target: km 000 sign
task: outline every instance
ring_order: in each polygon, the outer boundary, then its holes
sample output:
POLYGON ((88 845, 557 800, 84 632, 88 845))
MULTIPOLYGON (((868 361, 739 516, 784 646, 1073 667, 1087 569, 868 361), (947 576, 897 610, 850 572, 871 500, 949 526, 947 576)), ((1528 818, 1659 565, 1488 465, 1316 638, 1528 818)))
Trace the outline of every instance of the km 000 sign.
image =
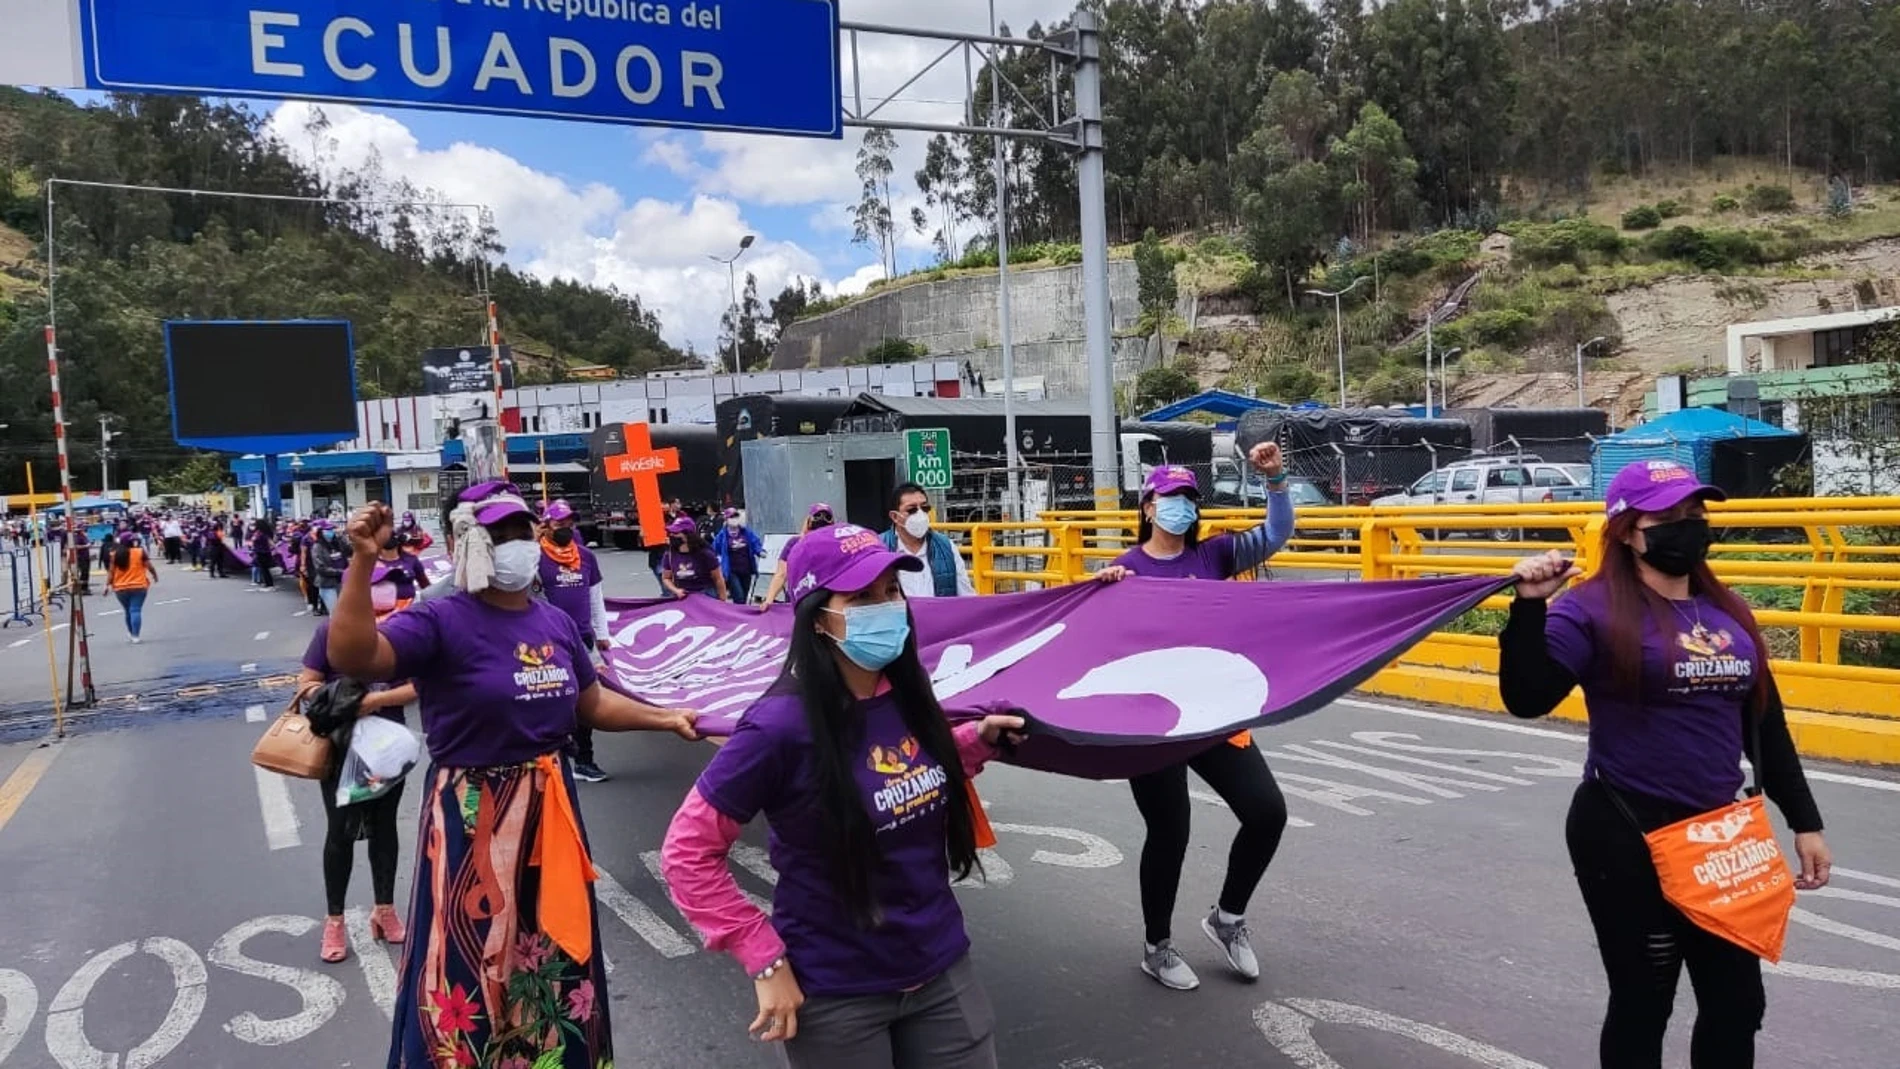
POLYGON ((907 463, 910 480, 926 490, 939 491, 951 489, 953 481, 950 433, 945 428, 906 431, 907 463))

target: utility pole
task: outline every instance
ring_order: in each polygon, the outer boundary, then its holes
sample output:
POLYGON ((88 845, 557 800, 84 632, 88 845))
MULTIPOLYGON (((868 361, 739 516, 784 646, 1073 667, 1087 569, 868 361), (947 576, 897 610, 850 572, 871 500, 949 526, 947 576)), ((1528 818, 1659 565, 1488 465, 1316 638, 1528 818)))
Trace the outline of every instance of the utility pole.
POLYGON ((710 254, 708 258, 728 266, 729 282, 729 295, 732 320, 731 365, 733 374, 738 375, 742 372, 739 350, 739 341, 741 314, 737 297, 735 264, 754 243, 757 236, 747 233, 741 240, 738 250, 730 257, 722 257, 710 254))
POLYGON ((1355 279, 1353 283, 1339 291, 1330 292, 1319 290, 1307 290, 1307 294, 1331 299, 1335 302, 1336 335, 1339 387, 1339 406, 1342 410, 1347 407, 1347 374, 1345 352, 1343 340, 1343 321, 1342 298, 1367 280, 1367 276, 1362 275, 1355 279))
POLYGON ((98 418, 100 429, 101 492, 105 496, 110 492, 109 468, 110 452, 109 442, 114 436, 108 429, 109 422, 113 417, 101 414, 98 418))
MULTIPOLYGON (((1014 393, 1014 364, 1009 275, 1007 224, 1007 194, 1003 139, 996 135, 993 140, 999 294, 999 327, 1004 393, 1003 401, 1008 495, 1004 515, 1007 520, 1021 520, 1020 460, 1018 451, 1014 393)), ((1000 129, 1002 125, 1000 101, 1000 46, 991 45, 990 68, 992 96, 990 114, 991 127, 1000 129)), ((989 1, 990 32, 993 36, 998 32, 994 0, 989 1)))

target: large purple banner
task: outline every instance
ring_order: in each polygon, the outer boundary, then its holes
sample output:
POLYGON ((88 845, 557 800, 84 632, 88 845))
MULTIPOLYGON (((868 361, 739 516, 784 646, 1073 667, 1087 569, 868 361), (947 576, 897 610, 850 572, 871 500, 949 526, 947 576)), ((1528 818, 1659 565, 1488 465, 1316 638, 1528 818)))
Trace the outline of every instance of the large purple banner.
MULTIPOLYGON (((956 711, 1008 705, 1027 711, 1031 731, 1012 761, 1023 766, 1095 778, 1122 778, 1167 766, 1246 729, 1267 727, 1313 712, 1360 684, 1428 634, 1509 584, 1496 576, 1411 581, 1218 583, 1133 578, 1116 584, 1086 583, 1015 595, 912 601, 922 658, 945 708, 956 711)), ((705 734, 728 735, 742 712, 779 677, 792 613, 783 605, 766 614, 702 596, 676 601, 609 600, 615 648, 607 655, 609 685, 657 704, 697 708, 705 734)))

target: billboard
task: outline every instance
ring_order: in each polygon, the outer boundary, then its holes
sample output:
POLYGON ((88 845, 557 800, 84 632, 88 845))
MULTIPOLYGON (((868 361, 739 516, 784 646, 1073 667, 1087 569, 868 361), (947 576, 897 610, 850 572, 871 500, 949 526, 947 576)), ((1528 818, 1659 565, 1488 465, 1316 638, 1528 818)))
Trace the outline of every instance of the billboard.
MULTIPOLYGON (((475 393, 494 393, 491 352, 487 346, 431 348, 422 354, 422 375, 425 393, 432 394, 475 393)), ((510 347, 505 344, 499 346, 503 389, 513 389, 515 385, 515 369, 510 347)))
POLYGON ((354 438, 358 433, 353 335, 348 321, 301 320, 266 322, 232 321, 168 321, 163 325, 175 441, 179 444, 223 451, 271 454, 332 444, 354 438))

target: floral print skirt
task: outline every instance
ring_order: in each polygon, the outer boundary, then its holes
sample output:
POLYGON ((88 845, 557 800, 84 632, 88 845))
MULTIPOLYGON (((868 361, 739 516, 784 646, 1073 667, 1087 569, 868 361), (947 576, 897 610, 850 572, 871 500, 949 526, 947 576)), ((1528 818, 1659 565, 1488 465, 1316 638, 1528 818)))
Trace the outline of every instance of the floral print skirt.
MULTIPOLYGON (((575 963, 540 930, 537 914, 540 869, 530 864, 541 819, 543 774, 527 765, 488 769, 433 767, 423 799, 408 939, 402 956, 388 1069, 612 1069, 612 1038, 597 915, 592 930, 592 954, 586 966, 575 963)), ((577 815, 579 807, 572 776, 563 760, 561 782, 544 786, 566 792, 577 815)))

